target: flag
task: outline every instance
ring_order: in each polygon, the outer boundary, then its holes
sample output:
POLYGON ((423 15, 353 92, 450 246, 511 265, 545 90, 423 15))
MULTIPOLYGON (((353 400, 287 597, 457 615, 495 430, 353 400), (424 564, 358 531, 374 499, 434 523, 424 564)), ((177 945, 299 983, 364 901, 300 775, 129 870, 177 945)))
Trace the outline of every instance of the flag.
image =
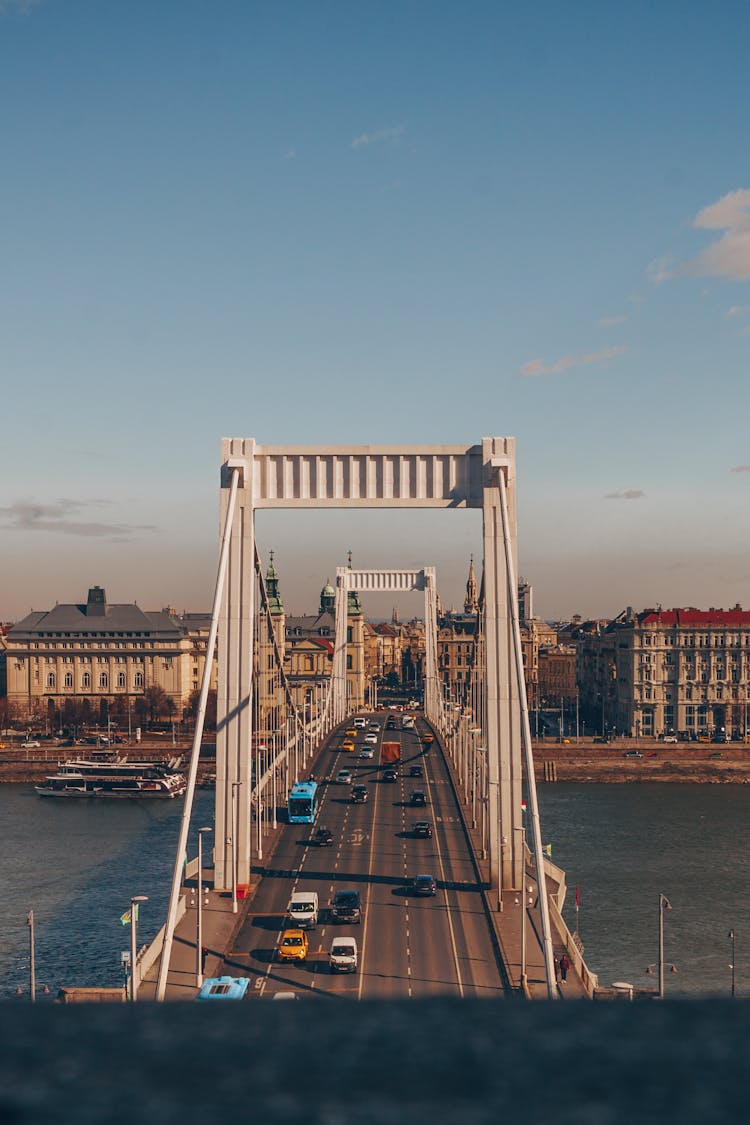
POLYGON ((580 908, 581 902, 580 887, 576 884, 575 895, 575 901, 576 909, 580 908))
MULTIPOLYGON (((129 908, 120 918, 122 925, 129 925, 131 922, 131 911, 129 908)), ((137 924, 139 917, 139 905, 137 902, 134 906, 135 915, 134 916, 137 924)))
POLYGON ((527 808, 526 800, 522 800, 521 805, 521 811, 525 813, 527 808))
POLYGON ((546 856, 550 858, 552 857, 552 844, 547 844, 543 846, 543 851, 546 856))

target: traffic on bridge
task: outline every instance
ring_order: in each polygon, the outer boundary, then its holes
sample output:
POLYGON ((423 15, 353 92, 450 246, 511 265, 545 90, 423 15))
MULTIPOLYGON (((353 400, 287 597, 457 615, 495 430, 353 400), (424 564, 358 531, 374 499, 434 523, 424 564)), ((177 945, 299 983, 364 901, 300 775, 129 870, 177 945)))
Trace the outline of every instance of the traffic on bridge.
POLYGON ((431 995, 500 996, 505 990, 477 874, 441 749, 423 720, 402 728, 402 717, 392 711, 351 718, 333 732, 315 762, 317 809, 313 823, 285 824, 250 906, 248 914, 220 973, 251 978, 250 997, 334 995, 353 999, 419 997, 431 995), (355 919, 334 920, 334 900, 340 891, 354 891, 355 919), (350 937, 356 965, 332 966, 331 951, 344 944, 350 937), (301 923, 288 915, 289 904, 307 897, 314 908, 301 923), (331 844, 319 834, 322 827, 330 830, 331 844), (366 796, 356 800, 361 785, 366 796))

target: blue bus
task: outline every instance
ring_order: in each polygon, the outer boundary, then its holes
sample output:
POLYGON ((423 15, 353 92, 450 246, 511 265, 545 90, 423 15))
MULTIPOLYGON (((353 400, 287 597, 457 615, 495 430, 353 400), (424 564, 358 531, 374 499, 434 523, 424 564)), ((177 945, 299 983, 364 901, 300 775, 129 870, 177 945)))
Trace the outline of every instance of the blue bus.
POLYGON ((293 823, 314 823, 318 808, 318 785, 315 780, 297 782, 291 789, 288 800, 288 822, 293 823))
POLYGON ((216 978, 207 978, 204 982, 195 999, 199 1001, 212 1000, 238 1000, 245 999, 250 982, 248 978, 235 978, 228 975, 216 978))

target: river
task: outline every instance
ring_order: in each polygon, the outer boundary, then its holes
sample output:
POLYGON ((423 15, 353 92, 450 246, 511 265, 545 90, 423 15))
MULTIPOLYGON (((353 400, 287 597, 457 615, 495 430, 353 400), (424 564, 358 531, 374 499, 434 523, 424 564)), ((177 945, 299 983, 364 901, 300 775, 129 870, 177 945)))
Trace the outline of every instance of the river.
MULTIPOLYGON (((736 988, 739 995, 750 996, 750 892, 747 819, 750 790, 744 786, 692 785, 556 785, 539 787, 544 843, 552 845, 552 859, 566 870, 569 892, 564 916, 575 929, 575 886, 580 887, 579 929, 588 963, 604 985, 623 980, 643 987, 656 986, 656 975, 647 976, 644 969, 658 960, 659 893, 666 895, 672 908, 664 913, 665 995, 729 995, 730 929, 736 934, 736 988)), ((0 820, 5 829, 0 863, 3 909, 0 913, 0 998, 12 997, 19 987, 28 995, 28 910, 35 910, 37 988, 47 985, 53 996, 62 985, 116 985, 121 983, 120 952, 129 946, 129 929, 119 921, 133 894, 150 896, 140 911, 139 944, 149 941, 163 924, 182 808, 182 801, 41 801, 29 785, 1 785, 0 820)), ((196 855, 195 827, 213 823, 213 792, 198 791, 188 855, 196 855)))

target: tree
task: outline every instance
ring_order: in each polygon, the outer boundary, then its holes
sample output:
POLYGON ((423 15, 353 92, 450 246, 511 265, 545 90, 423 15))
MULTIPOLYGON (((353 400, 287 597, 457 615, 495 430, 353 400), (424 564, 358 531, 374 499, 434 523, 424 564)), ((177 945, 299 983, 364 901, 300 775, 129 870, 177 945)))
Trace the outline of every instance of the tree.
POLYGON ((153 685, 145 689, 143 693, 143 699, 149 719, 152 722, 160 718, 164 715, 168 713, 168 697, 164 689, 157 685, 153 685))

